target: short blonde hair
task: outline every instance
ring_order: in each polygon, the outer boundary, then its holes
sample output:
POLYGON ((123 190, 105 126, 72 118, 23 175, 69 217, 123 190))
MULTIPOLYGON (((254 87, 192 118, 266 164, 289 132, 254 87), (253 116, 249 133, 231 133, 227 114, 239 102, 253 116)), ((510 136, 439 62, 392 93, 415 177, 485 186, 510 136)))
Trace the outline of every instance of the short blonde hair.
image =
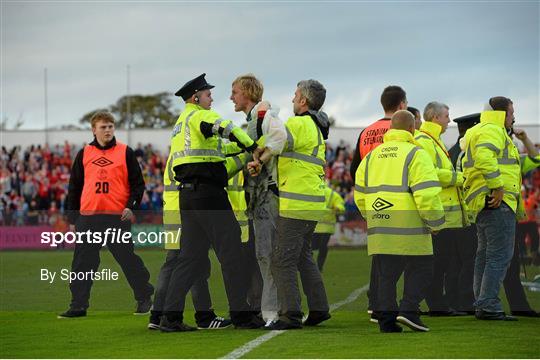
POLYGON ((264 88, 260 80, 256 78, 254 74, 249 73, 247 74, 238 76, 232 83, 233 86, 238 84, 244 96, 248 98, 252 101, 256 103, 260 102, 262 100, 264 88))
POLYGON ((95 128, 95 125, 100 121, 106 121, 104 122, 115 124, 115 120, 113 115, 110 112, 106 111, 98 111, 92 116, 90 121, 92 128, 95 128))

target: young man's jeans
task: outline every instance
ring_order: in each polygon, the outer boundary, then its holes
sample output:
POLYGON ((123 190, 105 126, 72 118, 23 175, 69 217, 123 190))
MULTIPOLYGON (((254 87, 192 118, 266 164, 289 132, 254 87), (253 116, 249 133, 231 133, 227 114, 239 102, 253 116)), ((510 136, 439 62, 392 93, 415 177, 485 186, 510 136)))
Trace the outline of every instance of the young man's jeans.
POLYGON ((503 312, 502 305, 498 296, 501 285, 513 255, 515 232, 515 215, 511 208, 503 202, 497 209, 485 209, 480 212, 477 218, 478 245, 475 262, 474 283, 475 306, 477 310, 481 310, 489 312, 503 312))

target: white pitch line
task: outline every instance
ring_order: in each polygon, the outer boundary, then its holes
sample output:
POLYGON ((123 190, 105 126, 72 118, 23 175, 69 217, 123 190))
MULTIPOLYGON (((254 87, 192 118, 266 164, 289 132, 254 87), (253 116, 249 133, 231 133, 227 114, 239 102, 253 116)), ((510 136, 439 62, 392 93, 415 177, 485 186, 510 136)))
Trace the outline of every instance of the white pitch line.
MULTIPOLYGON (((238 359, 250 352, 256 348, 260 345, 281 334, 288 330, 274 330, 260 336, 236 349, 221 358, 224 359, 238 359)), ((347 298, 338 302, 334 304, 330 305, 330 312, 334 311, 341 307, 354 301, 363 293, 369 289, 369 284, 367 284, 350 293, 347 298)))

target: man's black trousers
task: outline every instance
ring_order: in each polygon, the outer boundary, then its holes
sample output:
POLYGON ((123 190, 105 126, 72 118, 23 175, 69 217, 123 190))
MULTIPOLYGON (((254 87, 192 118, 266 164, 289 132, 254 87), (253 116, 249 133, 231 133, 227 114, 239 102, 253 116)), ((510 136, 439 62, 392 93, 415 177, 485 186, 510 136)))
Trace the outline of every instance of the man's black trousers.
POLYGON ((381 329, 385 329, 389 328, 394 324, 398 313, 407 314, 412 314, 417 317, 420 302, 425 298, 426 292, 431 280, 433 263, 433 256, 387 255, 379 254, 373 256, 373 262, 378 273, 377 275, 378 281, 377 306, 373 310, 380 314, 379 323, 381 329), (404 274, 404 287, 402 299, 398 308, 396 297, 396 285, 403 272, 404 274))
POLYGON ((218 186, 207 184, 184 184, 180 194, 180 210, 182 227, 181 240, 181 248, 172 273, 167 292, 164 308, 164 313, 170 321, 182 321, 186 295, 194 283, 206 270, 209 247, 213 247, 220 263, 226 292, 229 302, 229 308, 232 322, 237 324, 249 321, 251 317, 246 299, 247 290, 241 245, 241 231, 230 204, 225 189, 218 186))
MULTIPOLYGON (((111 242, 112 234, 108 236, 107 246, 113 256, 120 266, 129 284, 133 290, 134 296, 137 301, 147 300, 151 296, 154 290, 149 281, 150 275, 141 258, 134 253, 134 246, 132 242, 126 243, 111 242)), ((82 236, 83 243, 76 243, 71 269, 72 272, 82 272, 97 271, 100 263, 100 253, 103 243, 92 243, 86 236, 82 236)), ((116 215, 93 215, 91 216, 79 216, 76 225, 76 232, 86 232, 89 230, 93 233, 101 232, 103 238, 107 229, 121 229, 122 233, 126 232, 130 232, 131 226, 130 221, 120 221, 120 216, 116 215)), ((72 295, 72 299, 70 307, 76 309, 87 309, 89 306, 90 293, 93 282, 92 280, 75 280, 70 284, 70 288, 72 295)))

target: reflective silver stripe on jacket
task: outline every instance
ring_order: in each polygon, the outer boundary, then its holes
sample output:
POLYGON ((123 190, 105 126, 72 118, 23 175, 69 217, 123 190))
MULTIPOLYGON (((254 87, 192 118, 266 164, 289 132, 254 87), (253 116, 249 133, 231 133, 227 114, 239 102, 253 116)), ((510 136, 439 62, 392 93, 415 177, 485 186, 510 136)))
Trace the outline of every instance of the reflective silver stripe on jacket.
POLYGON ((455 171, 452 172, 452 177, 450 183, 451 186, 454 186, 456 184, 457 180, 457 172, 455 171))
POLYGON ((431 220, 423 219, 424 223, 431 227, 435 227, 443 225, 445 222, 445 217, 443 216, 442 218, 435 220, 431 220))
POLYGON ((489 188, 487 186, 483 186, 481 187, 470 194, 466 197, 465 201, 468 203, 470 202, 476 197, 482 193, 486 192, 487 193, 489 192, 489 188))
POLYGON ((221 122, 225 121, 221 118, 218 118, 214 123, 212 127, 212 132, 215 136, 216 135, 218 134, 221 122))
POLYGON ((193 110, 187 117, 185 123, 185 141, 184 146, 185 150, 189 150, 191 147, 191 138, 189 122, 192 116, 198 110, 193 110))
POLYGON ((223 132, 222 137, 228 139, 231 133, 234 128, 234 125, 231 121, 225 128, 223 132))
POLYGON ((501 153, 500 152, 500 149, 495 146, 494 144, 488 143, 482 143, 475 146, 477 148, 481 147, 485 147, 493 151, 497 154, 501 153))
POLYGON ((164 191, 166 191, 177 192, 178 190, 178 185, 176 184, 171 184, 169 185, 165 185, 164 187, 164 191))
POLYGON ((419 191, 417 190, 422 190, 427 188, 436 187, 441 187, 441 185, 439 181, 427 181, 425 182, 419 183, 415 185, 410 188, 412 192, 419 191))
POLYGON ((287 158, 291 158, 311 163, 317 165, 324 166, 325 162, 325 161, 317 157, 315 157, 308 155, 296 152, 285 152, 280 155, 280 157, 287 158))
POLYGON ((501 175, 500 171, 498 170, 495 171, 487 174, 482 174, 485 179, 492 179, 497 177, 501 175))
POLYGON ((430 230, 426 227, 408 228, 381 227, 374 227, 372 228, 368 228, 367 235, 381 234, 390 235, 418 235, 429 234, 430 230))
POLYGON ((297 193, 287 192, 283 191, 279 191, 279 197, 294 200, 298 200, 310 202, 325 202, 325 197, 323 196, 309 195, 297 193))
POLYGON ((456 211, 460 211, 462 210, 461 205, 454 205, 450 206, 444 206, 444 211, 447 212, 456 211))

